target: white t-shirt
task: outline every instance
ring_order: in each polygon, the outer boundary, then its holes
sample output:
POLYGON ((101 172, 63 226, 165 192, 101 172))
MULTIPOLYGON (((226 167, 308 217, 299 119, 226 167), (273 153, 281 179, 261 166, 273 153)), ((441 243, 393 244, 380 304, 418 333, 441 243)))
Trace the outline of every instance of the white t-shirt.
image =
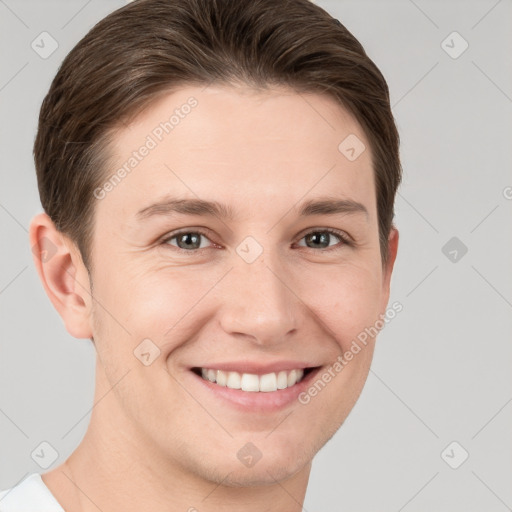
POLYGON ((40 474, 36 473, 32 473, 22 481, 12 488, 0 491, 0 512, 65 512, 43 481, 40 474))

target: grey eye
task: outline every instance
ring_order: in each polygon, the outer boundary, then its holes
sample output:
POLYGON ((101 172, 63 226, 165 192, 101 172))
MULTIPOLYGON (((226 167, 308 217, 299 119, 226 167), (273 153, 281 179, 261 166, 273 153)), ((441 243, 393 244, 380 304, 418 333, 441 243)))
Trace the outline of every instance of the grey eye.
POLYGON ((324 249, 331 246, 330 242, 332 237, 338 238, 338 242, 343 241, 341 237, 338 235, 329 231, 315 231, 309 233, 303 237, 303 240, 306 240, 306 246, 310 248, 317 249, 324 249))
POLYGON ((198 232, 184 232, 175 235, 166 240, 166 244, 175 245, 180 249, 192 251, 193 250, 197 250, 201 248, 201 238, 207 238, 202 233, 198 232), (172 241, 176 240, 176 244, 172 243, 172 241))

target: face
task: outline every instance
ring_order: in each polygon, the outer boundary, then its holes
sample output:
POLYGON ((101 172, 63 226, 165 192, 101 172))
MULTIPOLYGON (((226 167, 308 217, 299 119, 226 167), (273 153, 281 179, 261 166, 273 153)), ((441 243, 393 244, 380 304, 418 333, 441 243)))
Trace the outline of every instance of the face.
POLYGON ((260 93, 247 88, 220 87, 187 87, 163 97, 116 135, 112 153, 115 162, 102 187, 96 190, 92 283, 94 296, 88 318, 98 354, 98 385, 114 391, 116 414, 106 418, 104 428, 137 434, 137 443, 154 457, 203 478, 229 485, 255 485, 285 478, 299 472, 342 424, 359 396, 368 373, 374 347, 372 337, 341 371, 332 368, 364 329, 374 325, 387 306, 391 268, 381 266, 375 190, 369 142, 355 119, 328 97, 276 88, 260 93), (365 146, 356 146, 355 153, 337 148, 349 134, 365 146), (308 392, 329 369, 332 377, 314 392, 308 392))

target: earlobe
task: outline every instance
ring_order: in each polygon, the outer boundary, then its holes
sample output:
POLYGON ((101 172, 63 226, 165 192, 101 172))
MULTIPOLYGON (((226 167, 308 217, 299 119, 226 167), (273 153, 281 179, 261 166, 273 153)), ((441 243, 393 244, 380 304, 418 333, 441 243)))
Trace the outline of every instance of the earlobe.
POLYGON ((88 274, 78 250, 71 240, 56 229, 54 224, 47 214, 41 213, 34 217, 30 223, 29 236, 34 261, 37 271, 47 295, 61 317, 69 334, 77 338, 89 338, 93 335, 90 323, 91 299, 88 274))

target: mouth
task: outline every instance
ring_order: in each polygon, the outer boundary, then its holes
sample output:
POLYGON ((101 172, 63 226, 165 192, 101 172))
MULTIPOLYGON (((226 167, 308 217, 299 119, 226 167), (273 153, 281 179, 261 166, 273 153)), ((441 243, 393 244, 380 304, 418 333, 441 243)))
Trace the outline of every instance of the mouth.
POLYGON ((194 387, 209 400, 214 400, 222 406, 227 405, 247 414, 254 413, 271 413, 297 403, 299 395, 307 389, 311 382, 320 371, 322 366, 285 369, 276 368, 276 372, 254 373, 247 373, 226 368, 192 367, 189 374, 193 376, 194 387))
POLYGON ((318 367, 304 368, 300 368, 289 370, 282 370, 278 372, 272 372, 264 374, 244 373, 233 371, 194 367, 192 371, 203 379, 222 387, 247 392, 274 392, 292 387, 301 382, 310 373, 318 367))

